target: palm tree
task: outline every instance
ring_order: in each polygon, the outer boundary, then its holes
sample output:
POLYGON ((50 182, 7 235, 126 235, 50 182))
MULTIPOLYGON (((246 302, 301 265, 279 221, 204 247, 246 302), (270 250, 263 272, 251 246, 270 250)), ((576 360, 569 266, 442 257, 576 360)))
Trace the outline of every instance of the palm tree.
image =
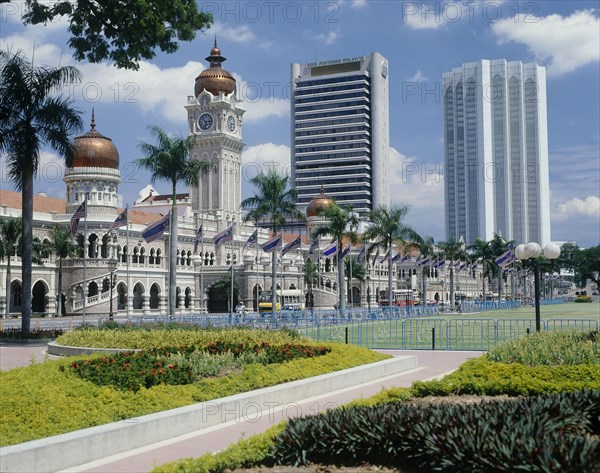
POLYGON ((172 204, 169 234, 169 314, 174 316, 176 305, 176 255, 178 240, 176 187, 180 182, 188 186, 197 186, 201 171, 207 170, 209 166, 208 162, 190 159, 188 154, 195 138, 192 134, 186 138, 173 138, 158 126, 149 127, 151 133, 157 141, 157 146, 141 141, 139 148, 145 156, 136 160, 137 164, 151 172, 151 182, 154 183, 158 180, 165 180, 171 184, 172 194, 172 204))
MULTIPOLYGON (((422 259, 429 258, 433 256, 435 247, 434 238, 429 236, 423 238, 419 237, 416 241, 416 245, 420 253, 422 259)), ((430 265, 423 265, 421 268, 421 276, 422 278, 421 287, 423 302, 421 303, 427 303, 426 283, 426 279, 429 273, 430 269, 430 265)))
POLYGON ((343 258, 341 256, 343 249, 343 243, 344 239, 348 239, 352 245, 358 241, 357 233, 352 229, 357 227, 359 222, 357 215, 353 213, 351 208, 346 206, 342 207, 334 202, 328 208, 319 210, 318 215, 328 222, 326 225, 319 226, 314 230, 312 235, 313 239, 323 236, 329 236, 337 245, 338 296, 338 306, 343 317, 345 309, 345 304, 344 289, 345 283, 343 258))
POLYGON ((72 157, 73 144, 69 137, 82 127, 80 112, 72 108, 73 101, 60 95, 59 91, 64 85, 80 81, 81 75, 76 68, 69 66, 55 68, 47 67, 35 67, 18 52, 14 55, 9 52, 0 51, 0 154, 6 154, 10 178, 17 189, 22 192, 22 233, 23 243, 22 266, 22 333, 29 333, 30 325, 32 293, 33 193, 33 182, 38 169, 41 149, 44 144, 61 155, 69 162, 72 157))
POLYGON ((234 308, 238 301, 240 292, 239 286, 235 277, 235 275, 233 279, 233 306, 230 306, 232 300, 231 296, 232 278, 231 272, 227 272, 221 279, 217 281, 211 286, 210 290, 218 294, 225 295, 227 302, 228 312, 232 313, 234 308))
POLYGON ((498 295, 498 301, 501 301, 502 295, 502 285, 503 272, 496 262, 496 258, 497 258, 507 251, 508 245, 510 243, 514 244, 514 242, 508 242, 498 233, 494 233, 492 239, 488 242, 493 260, 491 263, 492 275, 497 277, 498 295))
POLYGON ((388 305, 392 305, 393 300, 392 293, 393 289, 392 284, 392 257, 391 253, 393 245, 398 242, 405 244, 408 240, 418 241, 419 236, 413 228, 403 223, 404 218, 408 212, 409 207, 405 205, 400 206, 386 207, 384 206, 377 208, 369 214, 369 219, 373 224, 362 234, 363 240, 375 242, 370 247, 368 253, 370 254, 375 246, 380 248, 385 252, 390 252, 388 260, 388 305))
POLYGON ((350 304, 353 304, 352 284, 352 280, 356 279, 362 282, 364 282, 366 275, 366 268, 363 264, 358 262, 357 257, 350 256, 344 259, 344 267, 345 271, 348 275, 347 282, 348 300, 350 304))
POLYGON ((59 261, 58 270, 57 299, 57 317, 63 315, 62 293, 63 265, 63 259, 77 254, 77 246, 72 241, 71 235, 69 231, 62 227, 55 225, 53 228, 51 235, 52 239, 48 246, 49 251, 58 257, 59 261))
POLYGON ((22 223, 20 218, 10 218, 6 219, 0 219, 0 258, 7 258, 6 278, 5 282, 6 290, 6 300, 5 315, 9 319, 10 303, 11 296, 10 292, 11 286, 11 256, 14 256, 20 243, 21 239, 22 223))
POLYGON ((475 261, 479 261, 482 266, 482 287, 483 301, 486 301, 486 280, 493 274, 495 263, 495 256, 493 255, 492 250, 488 242, 477 237, 473 244, 468 246, 467 249, 470 253, 475 261))
POLYGON ((464 251, 464 244, 462 240, 458 241, 452 236, 446 241, 438 242, 437 245, 443 258, 450 261, 449 271, 450 281, 450 308, 455 308, 454 274, 454 260, 457 259, 461 260, 465 258, 464 251))
POLYGON ((308 285, 309 289, 307 301, 306 307, 312 309, 314 306, 314 298, 313 289, 315 281, 319 284, 319 269, 317 264, 311 258, 307 258, 304 264, 303 272, 304 274, 304 280, 308 285))
MULTIPOLYGON (((306 216, 296 208, 297 191, 290 187, 289 176, 281 175, 271 168, 267 173, 260 173, 249 181, 257 188, 257 192, 252 196, 247 198, 241 202, 241 208, 250 210, 244 217, 243 222, 253 221, 257 223, 267 218, 269 222, 274 237, 286 223, 289 218, 294 218, 304 222, 306 216)), ((276 251, 272 251, 272 292, 273 312, 277 303, 276 278, 276 251)))

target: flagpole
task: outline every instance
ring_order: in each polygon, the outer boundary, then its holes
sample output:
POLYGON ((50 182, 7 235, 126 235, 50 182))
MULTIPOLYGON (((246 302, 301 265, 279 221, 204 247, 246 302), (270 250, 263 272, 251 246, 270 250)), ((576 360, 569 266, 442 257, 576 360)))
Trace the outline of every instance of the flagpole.
POLYGON ((88 290, 87 285, 87 251, 88 247, 87 234, 87 226, 88 204, 87 200, 88 196, 88 193, 85 193, 84 198, 85 205, 84 206, 84 248, 83 271, 83 298, 82 319, 82 323, 85 324, 86 308, 86 302, 88 290))
POLYGON ((202 232, 200 236, 201 240, 201 256, 200 279, 200 311, 203 315, 204 311, 204 269, 203 271, 205 261, 204 256, 204 235, 203 220, 203 216, 200 217, 202 232))
POLYGON ((352 308, 353 301, 352 292, 352 262, 351 243, 349 243, 350 247, 349 252, 349 259, 350 257, 349 266, 349 296, 348 294, 349 300, 349 304, 352 306, 349 308, 352 308))
POLYGON ((230 314, 233 314, 234 310, 233 304, 234 298, 233 292, 234 284, 234 257, 233 259, 234 247, 233 243, 232 241, 231 256, 231 265, 230 272, 231 270, 230 291, 230 314))
POLYGON ((129 296, 131 289, 131 285, 129 257, 130 248, 129 241, 129 222, 128 205, 127 203, 125 208, 126 214, 126 242, 127 252, 125 253, 126 261, 126 274, 127 280, 126 303, 127 321, 129 322, 131 319, 131 301, 129 296))
POLYGON ((258 243, 258 226, 256 226, 255 231, 257 232, 256 243, 255 242, 256 248, 256 312, 258 312, 259 304, 259 250, 260 246, 258 243))

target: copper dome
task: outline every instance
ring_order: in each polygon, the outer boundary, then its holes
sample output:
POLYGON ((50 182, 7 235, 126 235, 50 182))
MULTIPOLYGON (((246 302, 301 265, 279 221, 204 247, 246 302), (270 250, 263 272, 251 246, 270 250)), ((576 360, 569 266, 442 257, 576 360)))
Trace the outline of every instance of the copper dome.
POLYGON ((204 59, 210 63, 210 67, 201 72, 195 80, 195 86, 194 90, 196 98, 204 89, 216 96, 222 91, 226 96, 236 90, 236 80, 229 72, 222 68, 221 63, 227 60, 221 54, 220 49, 218 48, 215 39, 215 44, 209 56, 204 59))
POLYGON ((92 112, 91 129, 84 134, 75 138, 74 143, 75 148, 72 167, 99 167, 119 169, 119 154, 111 139, 96 131, 95 126, 94 112, 92 112))
POLYGON ((306 217, 319 217, 320 213, 330 207, 335 201, 324 193, 324 188, 325 187, 321 186, 321 190, 319 195, 313 198, 308 204, 306 211, 306 217))

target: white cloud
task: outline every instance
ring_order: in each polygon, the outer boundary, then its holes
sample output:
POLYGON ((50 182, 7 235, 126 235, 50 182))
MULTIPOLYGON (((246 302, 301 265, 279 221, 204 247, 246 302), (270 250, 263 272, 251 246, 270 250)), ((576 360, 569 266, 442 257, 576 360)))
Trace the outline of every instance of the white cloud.
POLYGON ((267 172, 273 168, 281 174, 287 175, 291 175, 291 151, 289 146, 270 143, 265 143, 245 148, 242 154, 242 175, 243 181, 247 182, 253 177, 262 172, 267 172))
POLYGON ((441 3, 437 2, 431 5, 422 4, 418 4, 414 2, 408 2, 403 4, 402 19, 403 21, 409 28, 417 30, 424 29, 437 29, 445 24, 445 20, 443 12, 440 7, 441 3))
POLYGON ((333 30, 326 33, 316 33, 312 30, 306 30, 305 33, 306 36, 319 42, 327 45, 332 44, 342 37, 339 29, 333 31, 333 30))
POLYGON ((253 41, 257 38, 248 25, 242 25, 235 27, 227 26, 222 23, 214 23, 206 33, 210 37, 216 36, 218 41, 221 37, 236 43, 243 43, 253 41))
POLYGON ((428 78, 423 74, 421 70, 417 70, 415 74, 411 77, 407 79, 407 82, 424 82, 428 80, 428 78))
POLYGON ((512 41, 525 44, 540 62, 548 62, 548 73, 558 75, 570 72, 582 66, 600 61, 600 18, 596 10, 584 10, 575 12, 566 18, 558 14, 553 14, 546 17, 538 17, 533 15, 519 14, 514 17, 501 20, 492 25, 492 29, 497 36, 500 45, 512 41))
POLYGON ((588 196, 583 200, 578 198, 574 198, 558 204, 556 209, 553 213, 553 220, 562 221, 574 218, 590 217, 600 219, 600 197, 596 196, 588 196))
POLYGON ((367 5, 367 0, 352 0, 351 7, 354 9, 362 9, 366 7, 367 5))
MULTIPOLYGON (((90 108, 96 103, 116 103, 138 107, 145 115, 158 114, 172 122, 180 122, 186 117, 183 108, 186 96, 193 95, 195 78, 207 67, 200 62, 190 61, 179 67, 161 68, 154 64, 142 60, 138 71, 119 69, 107 63, 76 63, 83 76, 81 84, 73 84, 66 89, 64 93, 75 99, 80 107, 82 102, 86 104, 86 108, 90 108)), ((234 73, 238 86, 238 93, 247 112, 243 117, 248 122, 260 120, 270 116, 283 117, 289 113, 289 104, 286 98, 286 84, 262 84, 245 82, 239 75, 234 73)), ((52 44, 38 44, 36 48, 36 63, 54 66, 59 65, 75 64, 70 55, 62 56, 60 48, 52 44)), ((16 35, 3 40, 1 44, 14 44, 14 49, 33 50, 33 40, 27 37, 16 35)))
POLYGON ((444 181, 441 166, 438 164, 418 162, 416 157, 409 157, 390 147, 390 168, 389 181, 392 204, 407 204, 411 207, 407 217, 407 222, 413 226, 417 232, 423 235, 433 235, 438 239, 444 235, 444 181))

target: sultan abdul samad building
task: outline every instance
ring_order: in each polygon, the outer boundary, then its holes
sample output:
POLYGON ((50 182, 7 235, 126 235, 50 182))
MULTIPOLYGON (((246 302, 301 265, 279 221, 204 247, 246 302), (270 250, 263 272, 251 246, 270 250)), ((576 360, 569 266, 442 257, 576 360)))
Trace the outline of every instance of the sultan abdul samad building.
MULTIPOLYGON (((150 185, 141 190, 139 197, 129 210, 129 223, 110 232, 110 227, 123 209, 118 207, 118 189, 120 182, 119 153, 111 139, 100 133, 101 120, 96 121, 92 112, 90 131, 75 138, 76 154, 72 166, 65 171, 66 200, 39 194, 34 197, 34 238, 50 241, 52 228, 57 224, 67 230, 73 213, 88 194, 87 226, 80 220, 78 242, 81 257, 66 258, 62 264, 62 295, 58 294, 59 259, 51 254, 43 254, 42 263, 33 265, 32 296, 32 313, 81 315, 85 304, 86 314, 108 314, 112 291, 114 315, 166 314, 167 310, 168 276, 168 233, 149 244, 140 236, 145 227, 168 212, 171 206, 171 196, 159 195, 150 185), (113 291, 109 261, 116 259, 118 263, 113 275, 113 291), (83 251, 87 252, 85 277, 83 251), (83 228, 87 227, 84 245, 83 228)), ((228 309, 224 295, 213 290, 213 284, 223 278, 233 264, 242 299, 249 309, 255 306, 256 294, 271 289, 271 255, 252 245, 242 248, 255 227, 241 222, 241 162, 243 113, 242 102, 236 97, 236 80, 221 66, 225 59, 216 45, 207 57, 210 67, 201 72, 195 80, 193 96, 188 96, 185 104, 190 134, 196 137, 189 157, 210 162, 211 168, 188 193, 178 194, 177 311, 182 314, 206 311, 224 312, 228 309), (234 223, 234 240, 215 247, 212 237, 234 223), (204 230, 203 240, 194 255, 195 231, 201 224, 204 230)), ((295 250, 278 259, 278 288, 304 293, 302 251, 295 250)), ((11 261, 9 312, 16 315, 22 311, 21 258, 13 254, 11 261)), ((322 279, 320 294, 314 298, 322 306, 334 306, 337 292, 335 265, 323 258, 322 269, 328 268, 322 279)), ((21 213, 21 193, 0 189, 0 219, 19 217, 21 213)), ((0 260, 0 314, 6 314, 7 294, 6 285, 7 258, 0 260)), ((268 231, 260 229, 258 241, 263 244, 269 237, 268 231)), ((285 235, 285 243, 297 236, 285 235)), ((310 210, 313 216, 316 212, 313 204, 310 210)))

